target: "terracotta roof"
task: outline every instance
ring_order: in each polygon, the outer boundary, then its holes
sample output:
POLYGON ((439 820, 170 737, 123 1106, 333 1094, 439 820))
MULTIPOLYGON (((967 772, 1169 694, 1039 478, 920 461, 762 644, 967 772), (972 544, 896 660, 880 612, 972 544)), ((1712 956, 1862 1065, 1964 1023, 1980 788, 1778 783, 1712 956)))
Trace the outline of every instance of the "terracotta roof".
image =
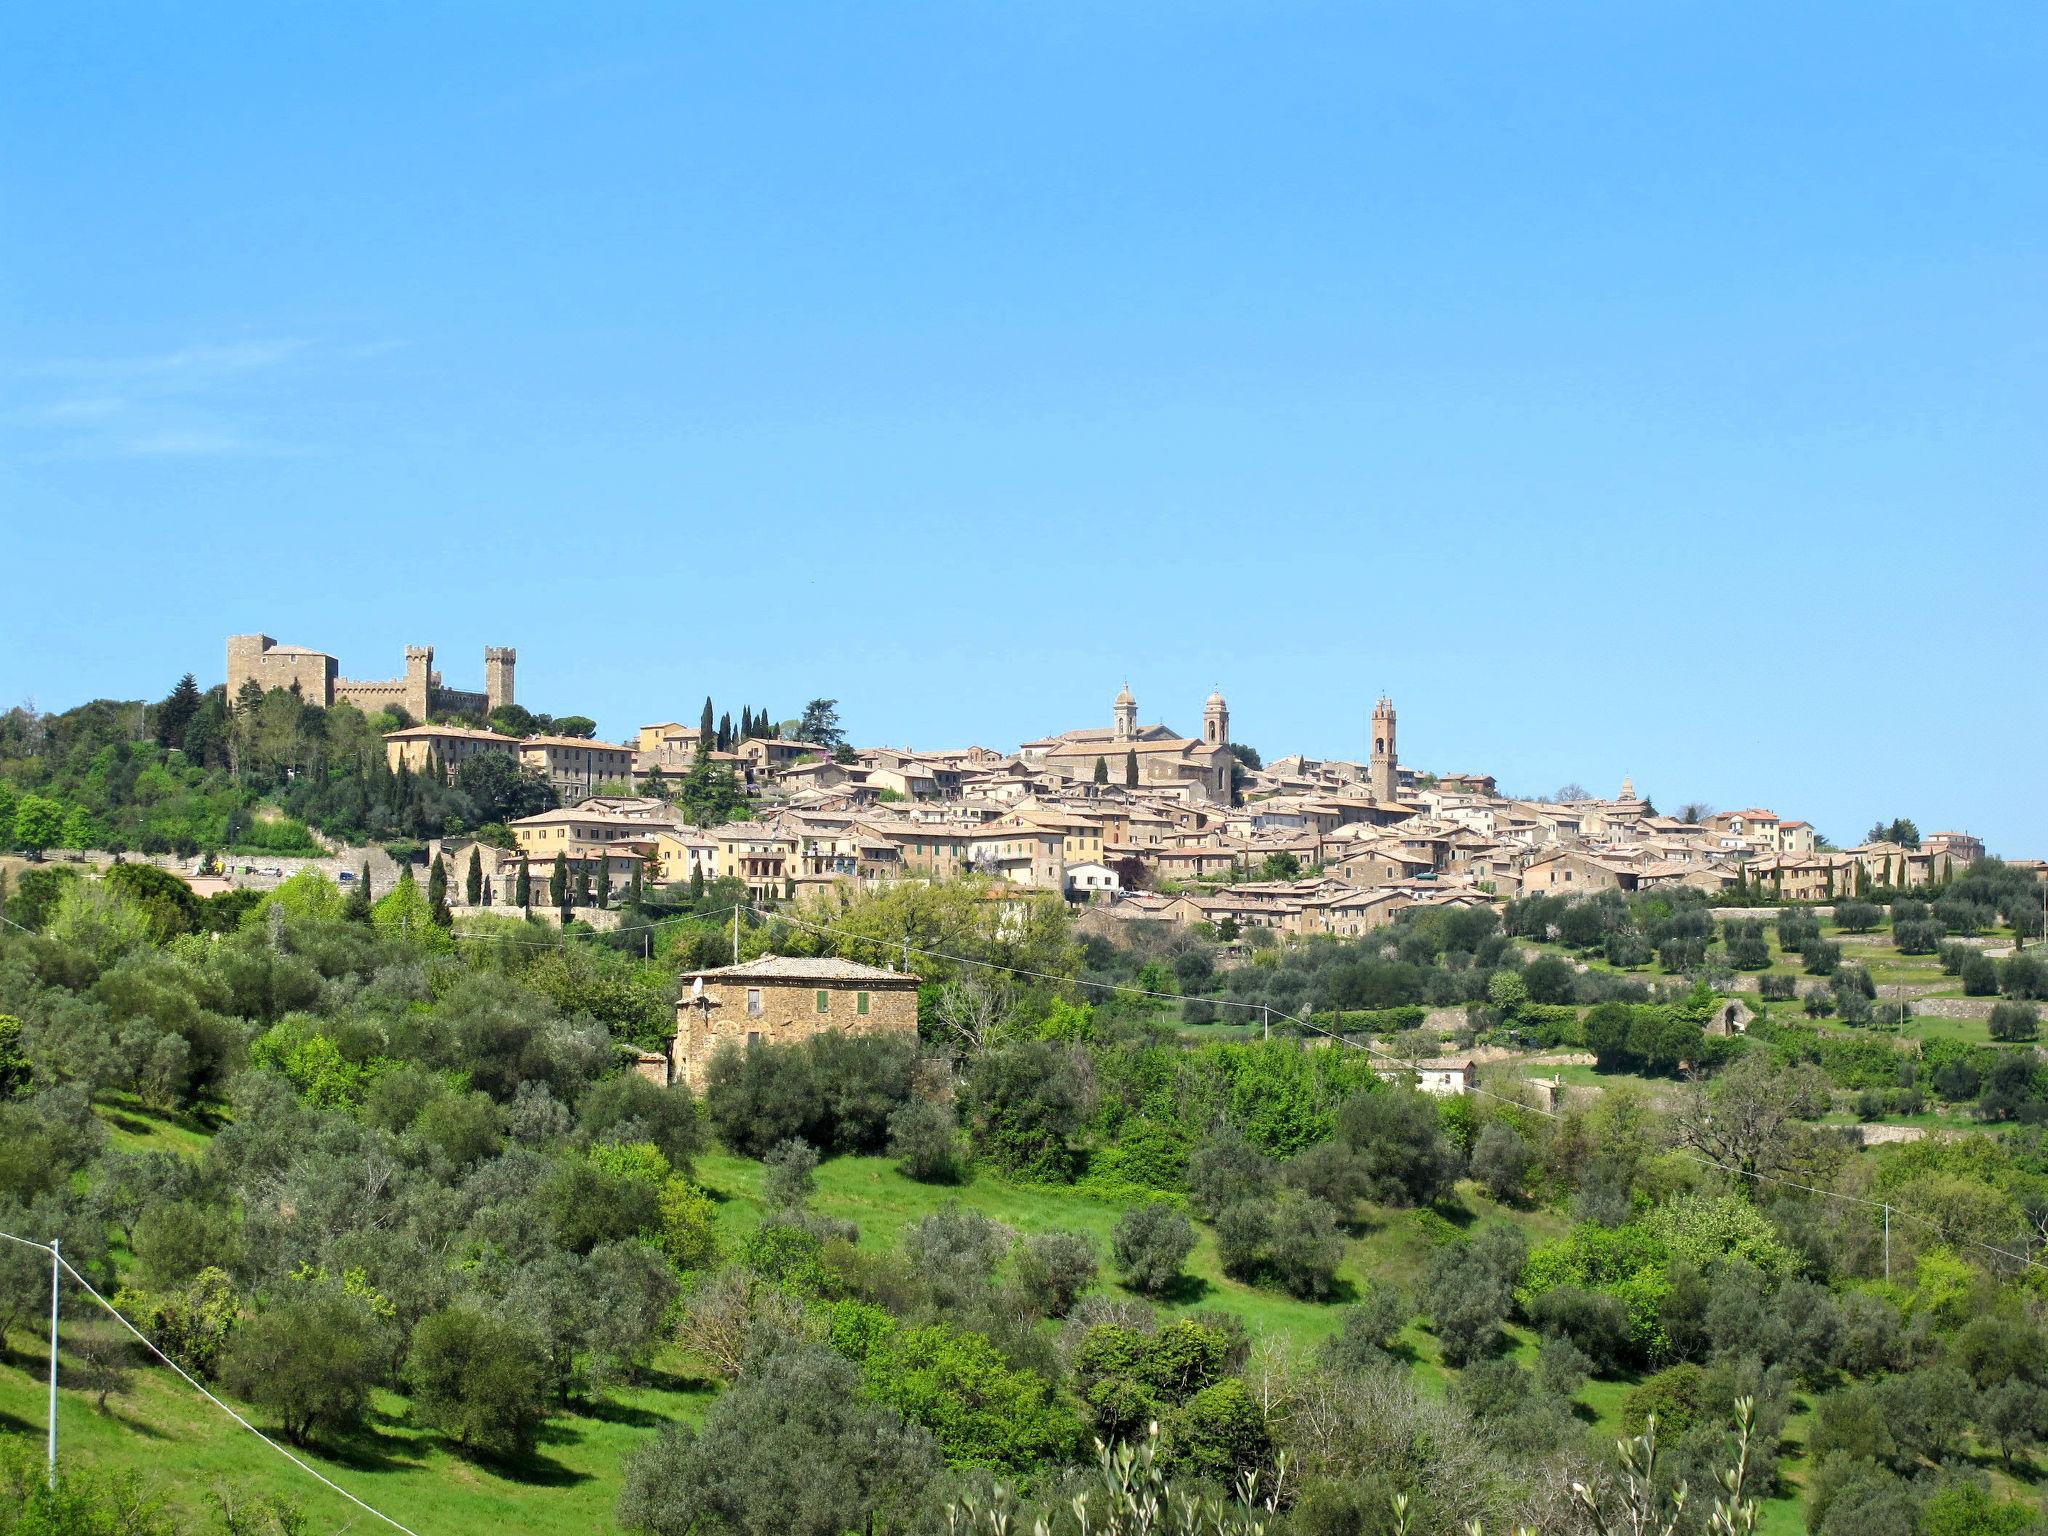
POLYGON ((765 955, 754 960, 689 974, 691 980, 700 975, 706 980, 744 981, 755 980, 786 982, 861 982, 916 985, 921 979, 912 973, 889 970, 831 957, 788 957, 765 955))
POLYGON ((384 739, 388 741, 450 737, 494 742, 510 746, 519 745, 518 739, 492 731, 445 725, 427 724, 385 733, 384 739))

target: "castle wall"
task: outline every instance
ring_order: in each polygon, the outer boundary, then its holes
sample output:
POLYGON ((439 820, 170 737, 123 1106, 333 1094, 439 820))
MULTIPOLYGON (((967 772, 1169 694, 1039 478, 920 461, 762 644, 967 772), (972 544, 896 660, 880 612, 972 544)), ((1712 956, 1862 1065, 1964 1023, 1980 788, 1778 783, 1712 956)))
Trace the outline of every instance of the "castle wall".
POLYGON ((417 682, 401 679, 374 681, 339 679, 334 686, 335 696, 349 701, 368 714, 393 706, 401 707, 417 723, 424 723, 428 717, 428 692, 423 679, 417 682))
POLYGON ((515 651, 507 646, 485 648, 485 690, 446 689, 433 665, 434 653, 431 646, 407 646, 404 677, 379 680, 339 678, 336 658, 298 646, 280 646, 266 634, 230 636, 227 642, 227 694, 232 702, 246 682, 255 681, 262 690, 297 687, 304 700, 324 708, 343 698, 369 713, 392 707, 403 709, 414 721, 425 724, 434 713, 486 716, 496 706, 514 703, 515 651))

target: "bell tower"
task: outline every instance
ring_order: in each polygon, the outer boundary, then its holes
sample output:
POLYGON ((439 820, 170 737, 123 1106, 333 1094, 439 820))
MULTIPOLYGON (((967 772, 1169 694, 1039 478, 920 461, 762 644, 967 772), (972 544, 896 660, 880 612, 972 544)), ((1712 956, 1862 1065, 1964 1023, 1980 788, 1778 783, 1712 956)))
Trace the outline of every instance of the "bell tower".
POLYGON ((1374 799, 1381 802, 1394 801, 1397 776, 1396 712, 1389 697, 1381 695, 1372 712, 1372 749, 1370 765, 1370 784, 1374 799))
POLYGON ((1229 742, 1229 714, 1227 704, 1219 689, 1208 696, 1204 711, 1204 743, 1210 746, 1227 746, 1229 742))
POLYGON ((1135 740, 1137 723, 1137 704, 1126 682, 1114 701, 1114 740, 1119 743, 1127 743, 1135 740))

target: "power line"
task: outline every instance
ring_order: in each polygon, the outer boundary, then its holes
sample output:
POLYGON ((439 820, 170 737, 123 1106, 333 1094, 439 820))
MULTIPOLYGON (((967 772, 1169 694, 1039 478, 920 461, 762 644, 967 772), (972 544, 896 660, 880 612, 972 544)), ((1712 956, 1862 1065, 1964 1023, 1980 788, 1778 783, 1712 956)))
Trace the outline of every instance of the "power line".
POLYGON ((407 1536, 418 1536, 410 1528, 372 1506, 257 1429, 236 1410, 206 1388, 160 1348, 104 1297, 63 1257, 55 1244, 43 1244, 0 1230, 0 1238, 49 1253, 57 1264, 98 1304, 150 1352, 223 1413, 293 1465, 362 1510, 407 1536))

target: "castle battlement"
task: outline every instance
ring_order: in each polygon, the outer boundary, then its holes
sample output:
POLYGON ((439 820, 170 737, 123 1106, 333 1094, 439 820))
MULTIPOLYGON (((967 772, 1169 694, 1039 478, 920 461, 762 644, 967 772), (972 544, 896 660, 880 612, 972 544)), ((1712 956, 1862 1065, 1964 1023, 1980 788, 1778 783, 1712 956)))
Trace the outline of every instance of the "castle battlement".
POLYGON ((490 710, 516 702, 514 684, 516 653, 512 647, 494 646, 485 649, 485 688, 481 691, 446 689, 435 666, 432 645, 409 645, 404 648, 405 675, 393 679, 367 680, 340 677, 335 657, 303 647, 281 645, 266 634, 230 636, 227 642, 227 692, 231 704, 252 681, 261 690, 296 687, 304 699, 325 708, 343 699, 367 711, 398 707, 418 723, 445 714, 487 714, 490 710))

